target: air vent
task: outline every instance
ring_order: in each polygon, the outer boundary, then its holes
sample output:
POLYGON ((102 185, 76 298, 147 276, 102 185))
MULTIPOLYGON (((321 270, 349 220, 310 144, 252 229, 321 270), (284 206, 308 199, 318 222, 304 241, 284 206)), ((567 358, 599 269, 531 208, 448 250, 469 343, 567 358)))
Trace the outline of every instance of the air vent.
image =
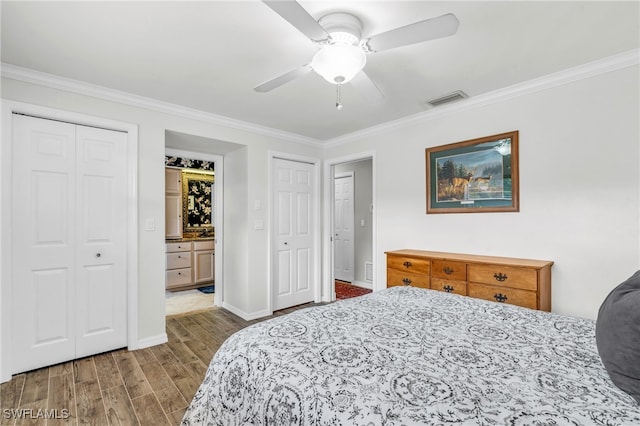
POLYGON ((460 90, 459 90, 438 98, 427 101, 428 104, 435 107, 444 104, 460 100, 469 97, 466 93, 460 90))
POLYGON ((373 266, 372 262, 368 261, 364 261, 365 273, 365 281, 370 282, 374 281, 373 280, 373 266))

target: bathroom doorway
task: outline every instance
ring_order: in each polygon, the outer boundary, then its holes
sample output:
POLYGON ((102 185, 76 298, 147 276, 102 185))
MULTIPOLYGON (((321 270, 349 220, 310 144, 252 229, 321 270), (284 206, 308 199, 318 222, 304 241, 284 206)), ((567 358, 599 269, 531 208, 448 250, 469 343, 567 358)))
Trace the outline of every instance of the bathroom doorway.
MULTIPOLYGON (((213 299, 209 302, 205 306, 221 306, 224 302, 224 223, 223 219, 224 205, 224 160, 225 156, 244 147, 244 145, 171 130, 165 130, 165 157, 177 157, 194 159, 211 163, 213 165, 214 177, 211 202, 212 210, 211 218, 213 227, 213 256, 214 292, 208 297, 213 299)), ((194 287, 191 292, 199 292, 194 287)), ((209 247, 204 247, 205 251, 209 247)))
MULTIPOLYGON (((219 235, 222 229, 216 229, 217 211, 221 211, 218 200, 222 201, 222 196, 217 196, 222 158, 218 156, 167 148, 165 158, 165 228, 166 268, 165 277, 166 315, 169 316, 193 312, 212 308, 216 303, 216 230, 219 235)), ((218 279, 218 291, 221 292, 222 282, 218 279)))

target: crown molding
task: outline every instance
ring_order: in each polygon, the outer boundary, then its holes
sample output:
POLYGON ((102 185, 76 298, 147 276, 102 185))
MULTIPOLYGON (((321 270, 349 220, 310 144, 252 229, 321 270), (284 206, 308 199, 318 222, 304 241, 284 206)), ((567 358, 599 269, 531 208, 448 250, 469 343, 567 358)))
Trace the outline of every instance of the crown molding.
POLYGON ((320 140, 251 123, 166 102, 104 87, 81 81, 42 72, 6 63, 0 63, 0 75, 5 78, 65 91, 132 106, 213 124, 288 141, 319 147, 323 146, 320 140))
POLYGON ((328 140, 324 143, 324 147, 334 147, 396 129, 410 126, 422 122, 505 101, 514 98, 556 87, 640 64, 640 49, 634 49, 625 52, 561 71, 476 96, 467 98, 444 106, 436 107, 432 109, 341 136, 328 140))
POLYGON ((4 63, 0 64, 0 73, 2 77, 106 100, 209 123, 252 133, 317 147, 334 147, 392 130, 410 126, 422 122, 505 101, 511 99, 544 90, 640 64, 640 48, 622 53, 493 91, 381 124, 324 141, 247 122, 174 104, 169 103, 72 79, 41 72, 26 68, 4 63))

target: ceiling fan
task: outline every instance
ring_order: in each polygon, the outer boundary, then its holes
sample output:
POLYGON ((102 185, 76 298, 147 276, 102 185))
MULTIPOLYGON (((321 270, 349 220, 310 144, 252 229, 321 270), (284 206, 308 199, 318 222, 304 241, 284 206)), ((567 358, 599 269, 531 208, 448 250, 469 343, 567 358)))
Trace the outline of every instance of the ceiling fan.
POLYGON ((340 86, 349 82, 369 101, 380 101, 384 96, 375 84, 363 70, 366 63, 366 55, 388 49, 454 35, 459 27, 459 20, 451 13, 418 22, 375 35, 361 40, 362 22, 355 15, 340 12, 327 14, 317 21, 295 0, 278 0, 272 1, 262 0, 265 4, 311 40, 319 49, 310 62, 261 84, 253 89, 258 92, 267 92, 308 73, 313 70, 330 83, 337 85, 337 96, 336 109, 341 110, 340 86))

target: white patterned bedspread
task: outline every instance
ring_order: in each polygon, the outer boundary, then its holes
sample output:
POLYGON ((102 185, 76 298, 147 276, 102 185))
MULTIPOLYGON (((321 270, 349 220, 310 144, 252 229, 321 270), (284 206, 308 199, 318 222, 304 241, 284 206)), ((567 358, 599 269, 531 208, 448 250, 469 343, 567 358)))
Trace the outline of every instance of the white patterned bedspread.
POLYGON ((302 310, 254 325, 231 336, 217 352, 183 420, 183 425, 402 425, 640 425, 640 406, 610 381, 597 353, 593 321, 563 316, 434 291, 407 287, 395 287, 368 295, 302 310))

